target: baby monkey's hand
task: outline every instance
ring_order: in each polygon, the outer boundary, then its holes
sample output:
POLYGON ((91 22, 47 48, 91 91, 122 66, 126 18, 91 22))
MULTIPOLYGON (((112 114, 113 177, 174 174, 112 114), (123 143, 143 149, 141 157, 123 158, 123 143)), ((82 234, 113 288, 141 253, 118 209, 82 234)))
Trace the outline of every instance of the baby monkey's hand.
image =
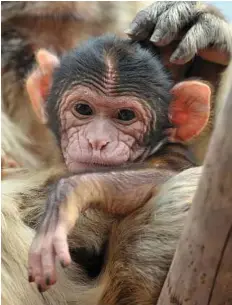
POLYGON ((63 267, 68 266, 71 262, 71 258, 69 253, 69 249, 67 239, 68 234, 74 226, 78 217, 83 210, 87 208, 90 201, 90 195, 97 199, 100 193, 97 184, 97 180, 93 180, 92 175, 81 176, 76 175, 71 177, 61 179, 56 183, 52 185, 49 192, 44 214, 38 230, 30 249, 29 254, 29 281, 37 283, 39 291, 44 291, 56 282, 55 260, 57 255, 57 257, 63 267))
POLYGON ((60 179, 57 183, 51 186, 44 214, 38 231, 32 244, 29 254, 29 282, 36 282, 40 291, 44 291, 56 282, 55 262, 56 256, 63 267, 68 266, 71 261, 67 239, 68 234, 74 226, 81 212, 90 207, 97 207, 115 215, 127 215, 139 207, 145 204, 154 194, 157 185, 161 184, 173 175, 172 171, 163 169, 148 168, 147 169, 135 170, 114 171, 102 173, 93 173, 78 175, 60 179))

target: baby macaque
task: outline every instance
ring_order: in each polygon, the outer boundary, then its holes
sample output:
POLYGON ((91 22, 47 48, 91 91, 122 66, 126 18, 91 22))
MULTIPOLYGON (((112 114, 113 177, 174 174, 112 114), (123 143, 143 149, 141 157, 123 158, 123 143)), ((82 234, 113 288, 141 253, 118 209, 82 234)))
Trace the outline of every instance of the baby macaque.
POLYGON ((91 40, 64 55, 61 59, 45 50, 40 50, 37 54, 38 68, 33 71, 27 81, 27 89, 34 109, 43 123, 47 124, 55 135, 63 157, 65 167, 64 174, 51 185, 43 217, 29 254, 29 280, 36 282, 43 291, 56 282, 55 260, 56 255, 63 266, 68 266, 71 261, 67 240, 67 236, 74 226, 80 214, 90 208, 99 208, 118 217, 123 217, 146 204, 156 193, 158 187, 175 174, 194 165, 185 144, 201 133, 209 120, 211 91, 208 85, 198 80, 184 81, 174 85, 165 70, 151 43, 145 45, 111 36, 103 36, 91 40))

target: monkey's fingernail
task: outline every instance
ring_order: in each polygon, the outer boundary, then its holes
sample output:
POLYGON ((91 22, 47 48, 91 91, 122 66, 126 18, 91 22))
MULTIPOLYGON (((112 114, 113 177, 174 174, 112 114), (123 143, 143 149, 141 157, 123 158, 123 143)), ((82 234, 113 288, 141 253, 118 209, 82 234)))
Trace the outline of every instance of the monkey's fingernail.
POLYGON ((50 284, 50 276, 48 276, 47 275, 46 280, 45 282, 48 287, 50 284))
POLYGON ((40 293, 42 293, 43 292, 42 287, 40 284, 36 286, 38 287, 37 288, 40 293))
POLYGON ((182 60, 181 56, 181 53, 179 52, 174 52, 170 58, 170 62, 178 64, 180 61, 180 64, 182 60))
POLYGON ((175 61, 181 58, 183 55, 184 54, 181 48, 179 48, 175 50, 175 53, 174 51, 170 58, 170 61, 175 61))
POLYGON ((160 37, 156 36, 155 37, 151 37, 150 40, 150 41, 154 43, 158 43, 160 41, 160 37))
POLYGON ((151 35, 150 41, 154 43, 156 43, 160 41, 162 37, 161 31, 157 30, 156 30, 152 36, 151 35))
POLYGON ((194 55, 183 56, 182 53, 183 52, 174 52, 174 53, 170 58, 170 62, 173 63, 177 64, 182 65, 190 61, 194 56, 194 55))
POLYGON ((138 29, 138 24, 134 22, 133 21, 130 25, 130 27, 124 31, 126 34, 131 35, 135 35, 138 29))
POLYGON ((34 280, 32 276, 30 274, 28 277, 28 281, 31 282, 35 281, 34 280))

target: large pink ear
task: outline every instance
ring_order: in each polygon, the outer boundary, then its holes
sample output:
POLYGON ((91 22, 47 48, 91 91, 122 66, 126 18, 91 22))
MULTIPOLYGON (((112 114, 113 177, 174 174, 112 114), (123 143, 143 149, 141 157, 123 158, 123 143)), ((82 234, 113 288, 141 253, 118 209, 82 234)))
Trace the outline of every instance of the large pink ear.
POLYGON ((47 118, 44 109, 45 100, 51 87, 52 83, 52 78, 54 70, 60 63, 59 59, 54 55, 48 51, 44 49, 40 49, 36 55, 36 59, 38 66, 28 77, 26 81, 26 88, 34 110, 37 115, 42 122, 45 123, 47 122, 47 118))
POLYGON ((170 120, 174 127, 167 130, 170 141, 175 142, 186 142, 190 140, 200 134, 207 124, 210 115, 211 95, 211 91, 210 87, 206 84, 202 82, 198 81, 184 81, 174 86, 172 90, 173 100, 170 105, 169 112, 169 116, 170 120))

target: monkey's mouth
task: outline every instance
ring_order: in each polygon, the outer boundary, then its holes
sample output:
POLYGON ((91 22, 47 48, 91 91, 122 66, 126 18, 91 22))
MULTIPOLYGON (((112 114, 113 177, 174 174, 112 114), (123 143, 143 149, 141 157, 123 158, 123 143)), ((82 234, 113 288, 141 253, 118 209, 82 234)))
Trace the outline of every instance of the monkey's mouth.
POLYGON ((77 162, 79 161, 75 162, 75 167, 78 169, 85 169, 102 168, 106 168, 123 166, 124 162, 119 163, 113 162, 108 163, 92 161, 86 162, 87 161, 82 162, 82 161, 77 162))
POLYGON ((79 158, 75 158, 75 162, 78 167, 79 164, 79 166, 87 168, 93 168, 112 167, 117 167, 122 165, 128 162, 128 158, 124 158, 124 156, 116 156, 114 157, 110 156, 110 158, 103 158, 99 156, 101 155, 95 155, 91 156, 80 156, 79 158))
POLYGON ((94 167, 101 167, 99 168, 104 167, 111 167, 117 164, 110 163, 112 164, 109 164, 94 162, 78 162, 78 164, 80 164, 82 166, 90 168, 91 166, 91 168, 94 167))

